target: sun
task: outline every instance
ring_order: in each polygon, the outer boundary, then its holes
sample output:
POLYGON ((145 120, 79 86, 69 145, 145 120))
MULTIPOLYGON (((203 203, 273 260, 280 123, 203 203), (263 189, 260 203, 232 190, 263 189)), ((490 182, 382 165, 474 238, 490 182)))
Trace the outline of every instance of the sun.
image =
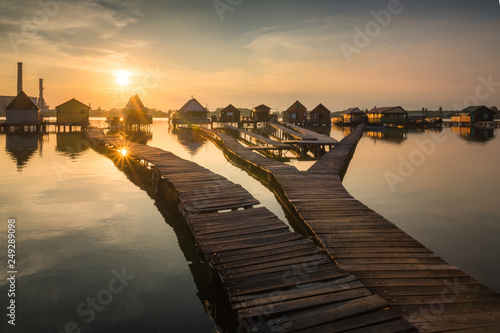
POLYGON ((121 86, 125 86, 129 84, 130 82, 130 73, 126 71, 122 70, 118 71, 116 71, 115 74, 117 84, 121 86))

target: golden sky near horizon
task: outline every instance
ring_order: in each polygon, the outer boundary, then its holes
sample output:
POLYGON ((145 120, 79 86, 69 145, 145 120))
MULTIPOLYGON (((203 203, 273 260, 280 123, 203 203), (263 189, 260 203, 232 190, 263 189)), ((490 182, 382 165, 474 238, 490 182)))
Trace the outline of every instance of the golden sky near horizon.
POLYGON ((31 96, 38 96, 38 77, 45 80, 45 100, 52 108, 72 98, 106 109, 123 107, 131 95, 138 93, 146 106, 166 111, 179 108, 193 95, 211 110, 231 103, 238 107, 250 107, 263 103, 277 110, 287 109, 297 98, 310 110, 321 102, 333 112, 355 106, 366 108, 377 106, 400 105, 409 110, 428 108, 456 109, 471 104, 500 105, 500 69, 498 60, 500 53, 500 5, 494 1, 457 2, 447 1, 358 1, 354 2, 320 0, 308 1, 215 1, 67 0, 2 0, 0 17, 0 95, 16 94, 17 61, 24 63, 24 90, 31 96))

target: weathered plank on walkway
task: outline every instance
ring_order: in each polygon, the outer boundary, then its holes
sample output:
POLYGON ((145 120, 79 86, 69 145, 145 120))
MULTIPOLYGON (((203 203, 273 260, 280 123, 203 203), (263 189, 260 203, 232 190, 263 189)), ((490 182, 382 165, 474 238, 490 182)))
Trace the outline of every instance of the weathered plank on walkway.
POLYGON ((353 154, 357 143, 361 137, 364 130, 364 125, 359 125, 353 132, 338 143, 335 147, 327 153, 311 167, 307 172, 311 173, 328 174, 341 176, 341 170, 345 172, 346 171, 341 169, 347 169, 346 165, 349 161, 349 157, 353 154))
POLYGON ((165 181, 175 189, 181 211, 194 235, 200 252, 220 279, 243 329, 253 332, 268 332, 275 331, 290 332, 305 329, 315 330, 320 325, 331 325, 358 317, 363 327, 378 328, 381 322, 388 322, 395 327, 404 322, 403 328, 415 329, 391 310, 386 310, 388 303, 379 296, 374 295, 353 276, 338 267, 329 256, 316 248, 313 242, 298 234, 291 232, 281 220, 264 207, 253 208, 258 202, 242 187, 196 164, 159 149, 104 136, 100 131, 93 129, 86 134, 95 145, 104 144, 116 150, 126 147, 129 158, 146 159, 148 163, 154 165, 165 181))
MULTIPOLYGON (((305 173, 290 169, 280 169, 276 167, 277 161, 269 162, 242 147, 233 138, 220 134, 215 134, 226 155, 267 172, 269 177, 274 178, 273 185, 283 196, 288 205, 311 231, 339 265, 355 276, 374 293, 382 297, 406 319, 420 330, 427 332, 456 331, 471 332, 500 332, 500 295, 483 285, 454 266, 449 264, 396 226, 351 196, 343 186, 340 177, 363 132, 362 127, 358 127, 353 133, 345 138, 305 173)), ((406 323, 381 323, 378 328, 359 328, 360 332, 400 330, 406 323)), ((328 325, 314 328, 320 331, 333 331, 337 325, 328 325)))

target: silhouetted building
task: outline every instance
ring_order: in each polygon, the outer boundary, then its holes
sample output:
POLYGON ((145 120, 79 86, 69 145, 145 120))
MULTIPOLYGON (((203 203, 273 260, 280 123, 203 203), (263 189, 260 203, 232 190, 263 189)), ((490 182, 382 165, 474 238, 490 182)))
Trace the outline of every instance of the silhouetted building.
POLYGON ((313 125, 325 125, 330 126, 332 122, 331 121, 331 114, 330 110, 326 108, 323 104, 320 104, 309 113, 309 117, 308 124, 313 125))
POLYGON ((39 80, 39 90, 38 105, 41 110, 45 110, 49 108, 47 104, 45 102, 43 95, 44 88, 43 84, 43 80, 41 77, 39 80))
POLYGON ((350 108, 342 112, 341 115, 343 119, 343 123, 346 124, 358 124, 366 122, 368 118, 366 114, 357 107, 353 107, 355 108, 350 108))
POLYGON ((307 108, 301 103, 297 100, 295 103, 290 106, 287 110, 283 112, 283 121, 286 122, 294 124, 305 124, 307 121, 307 108))
POLYGON ((127 104, 123 110, 124 116, 124 122, 126 126, 130 127, 135 125, 138 126, 144 125, 148 125, 152 124, 152 117, 147 115, 149 109, 145 107, 140 98, 137 94, 130 98, 127 104))
POLYGON ((263 104, 261 104, 253 109, 252 112, 252 119, 255 121, 265 122, 269 122, 270 120, 270 112, 271 108, 263 104))
POLYGON ((481 122, 490 122, 494 121, 494 117, 496 112, 487 107, 483 105, 481 106, 470 106, 466 108, 459 113, 453 116, 452 115, 451 123, 457 123, 460 125, 470 125, 474 123, 481 122))
MULTIPOLYGON (((18 62, 17 73, 17 94, 19 94, 22 90, 23 92, 23 64, 20 62, 18 62)), ((0 96, 0 111, 5 111, 7 106, 13 101, 16 96, 10 96, 4 95, 6 96, 0 96)), ((35 97, 28 97, 37 105, 39 105, 39 100, 35 97)), ((43 99, 43 94, 42 97, 43 99)))
POLYGON ((36 103, 23 92, 25 91, 21 91, 9 104, 6 108, 6 123, 14 125, 16 124, 29 125, 37 125, 42 123, 42 119, 40 111, 36 103))
POLYGON ((210 120, 208 119, 208 115, 209 111, 204 107, 194 98, 193 98, 188 101, 177 111, 172 114, 174 124, 209 124, 210 120))
POLYGON ((395 107, 383 107, 379 108, 375 107, 367 112, 368 122, 374 124, 385 124, 389 125, 406 124, 408 121, 408 114, 400 105, 395 107))
POLYGON ((57 117, 57 122, 60 123, 68 124, 89 125, 89 118, 90 106, 87 105, 79 101, 74 98, 56 107, 57 117))
POLYGON ((239 122, 241 117, 241 111, 235 107, 231 104, 227 106, 227 107, 220 111, 220 116, 219 121, 222 122, 239 122))

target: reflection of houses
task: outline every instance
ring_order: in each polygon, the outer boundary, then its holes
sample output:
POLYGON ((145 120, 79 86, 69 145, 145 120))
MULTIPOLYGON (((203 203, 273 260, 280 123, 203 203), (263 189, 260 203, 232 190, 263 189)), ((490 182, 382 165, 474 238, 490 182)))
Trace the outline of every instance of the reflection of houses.
POLYGON ((152 117, 147 114, 149 109, 145 107, 140 98, 137 94, 132 96, 123 110, 124 116, 124 122, 126 126, 130 129, 134 128, 135 129, 139 129, 145 126, 149 126, 152 122, 152 117))
POLYGON ((290 106, 287 110, 283 112, 283 121, 286 122, 294 124, 305 124, 307 120, 307 108, 301 103, 297 100, 295 103, 290 106))
POLYGON ((364 135, 375 140, 375 142, 378 140, 382 140, 390 143, 394 143, 399 144, 406 140, 408 131, 407 129, 395 128, 390 128, 390 127, 378 129, 372 129, 368 127, 365 131, 364 135))
POLYGON ((408 121, 408 113, 402 107, 398 106, 396 107, 383 107, 379 108, 375 107, 367 112, 368 122, 374 124, 384 124, 391 125, 406 124, 408 121))
POLYGON ((73 158, 78 156, 89 148, 90 143, 79 133, 56 133, 56 151, 61 152, 73 158))
POLYGON ((346 110, 341 113, 343 123, 346 124, 359 124, 363 123, 367 121, 367 115, 357 107, 353 108, 350 108, 346 110))
POLYGON ((33 133, 24 133, 20 134, 16 133, 6 133, 6 150, 12 157, 16 162, 17 168, 19 172, 28 162, 31 157, 39 147, 39 142, 41 145, 41 136, 37 134, 33 133))
POLYGON ((331 116, 330 118, 331 113, 329 109, 328 109, 322 104, 320 104, 310 112, 309 117, 308 124, 311 125, 325 125, 330 126, 331 124, 331 116))
POLYGON ((69 124, 88 125, 89 123, 89 115, 90 107, 74 98, 56 107, 57 115, 57 123, 69 124))
POLYGON ((21 90, 18 94, 9 104, 6 108, 6 124, 17 125, 38 125, 42 123, 42 119, 40 111, 38 107, 31 98, 30 98, 21 90))
POLYGON ((201 147, 205 144, 206 140, 195 132, 190 130, 182 129, 173 129, 172 131, 177 137, 178 142, 184 146, 189 153, 193 156, 198 152, 201 147))
POLYGON ((227 106, 227 107, 220 111, 220 117, 219 121, 222 122, 228 122, 230 123, 235 122, 239 122, 241 117, 241 113, 239 109, 238 109, 231 104, 227 106))
POLYGON ((204 107, 194 98, 192 98, 187 102, 177 111, 173 113, 173 124, 206 124, 210 123, 208 116, 209 111, 204 107))
POLYGON ((475 123, 484 122, 490 122, 494 121, 495 112, 486 106, 482 105, 483 106, 470 106, 466 108, 459 113, 451 117, 451 123, 455 124, 459 126, 470 126, 475 123))
POLYGON ((254 121, 263 122, 269 122, 270 120, 270 112, 271 108, 263 104, 261 104, 253 109, 252 112, 252 118, 254 121))
POLYGON ((470 142, 486 142, 494 138, 494 129, 487 129, 472 127, 451 127, 451 132, 456 133, 462 138, 470 142))

